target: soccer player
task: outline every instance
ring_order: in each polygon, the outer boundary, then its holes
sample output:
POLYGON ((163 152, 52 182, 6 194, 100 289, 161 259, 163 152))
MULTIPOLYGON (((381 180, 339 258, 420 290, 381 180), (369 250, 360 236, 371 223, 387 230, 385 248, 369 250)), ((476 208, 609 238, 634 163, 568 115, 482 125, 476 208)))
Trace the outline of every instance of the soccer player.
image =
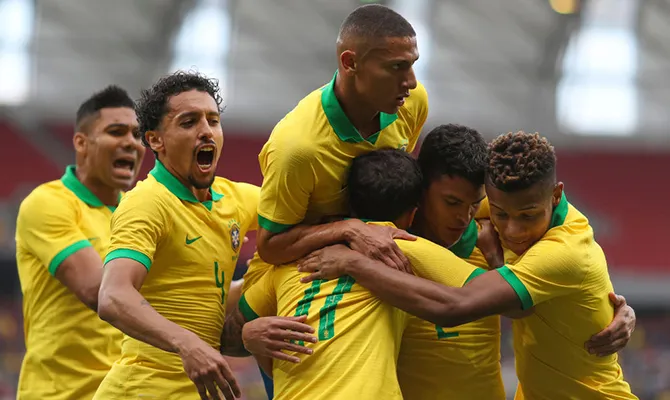
POLYGON ((224 317, 224 307, 242 241, 247 231, 256 229, 259 187, 233 182, 214 176, 222 149, 223 135, 220 121, 221 103, 217 82, 200 75, 180 71, 163 78, 143 92, 137 107, 143 141, 156 154, 156 163, 148 177, 127 194, 112 220, 112 239, 105 261, 105 269, 99 296, 98 314, 125 333, 121 356, 114 364, 95 394, 95 399, 146 398, 177 398, 181 399, 214 398, 240 396, 239 388, 219 349, 224 317))
POLYGON ((123 190, 129 189, 134 182, 144 155, 144 149, 140 142, 134 104, 124 89, 110 85, 83 102, 76 113, 76 123, 73 141, 77 163, 67 167, 61 179, 40 185, 25 198, 20 207, 16 226, 16 257, 23 298, 24 327, 26 350, 20 373, 17 398, 23 400, 91 399, 104 376, 120 353, 121 332, 99 319, 95 312, 98 302, 98 291, 102 276, 102 260, 110 239, 110 222, 123 190))
MULTIPOLYGON (((473 218, 485 196, 484 183, 487 161, 487 147, 485 141, 476 130, 461 125, 449 124, 436 127, 424 137, 418 159, 424 179, 424 190, 410 232, 449 249, 460 258, 477 267, 487 270, 504 265, 501 257, 497 257, 497 244, 480 249, 481 245, 478 241, 479 227, 473 218)), ((500 365, 500 316, 494 315, 456 327, 441 327, 412 316, 404 334, 398 361, 398 377, 404 397, 408 399, 506 399, 500 365)), ((421 271, 417 269, 418 276, 424 276, 421 271)), ((400 175, 405 172, 398 170, 395 174, 400 175)))
POLYGON ((490 144, 486 186, 493 220, 505 249, 505 266, 481 275, 462 288, 447 287, 387 268, 382 264, 339 246, 313 253, 300 264, 303 271, 317 271, 304 281, 350 275, 385 301, 420 317, 443 326, 454 326, 489 315, 534 307, 533 315, 514 321, 514 345, 519 386, 517 392, 517 399, 637 399, 625 381, 615 354, 598 357, 585 350, 584 344, 592 334, 605 328, 612 318, 613 310, 609 297, 613 289, 609 278, 605 256, 593 237, 593 231, 584 215, 567 202, 562 183, 556 181, 556 161, 553 147, 541 136, 519 132, 502 135, 490 144))
MULTIPOLYGON (((289 264, 272 269, 245 293, 240 302, 240 309, 247 321, 266 315, 307 315, 307 321, 316 330, 319 341, 312 345, 304 344, 313 350, 313 356, 301 356, 300 364, 287 361, 290 356, 276 354, 272 371, 275 382, 275 395, 277 399, 371 399, 375 398, 402 399, 396 375, 396 358, 406 322, 406 314, 382 302, 347 276, 335 281, 315 281, 310 285, 301 284, 297 266, 289 264)), ((405 229, 410 226, 423 188, 421 171, 416 161, 404 151, 393 149, 382 149, 354 158, 348 181, 351 210, 356 217, 378 221, 377 224, 405 229)), ((485 272, 459 259, 448 250, 426 240, 419 238, 415 241, 398 240, 398 244, 417 270, 437 276, 447 284, 462 286, 470 277, 485 272), (435 267, 441 260, 458 263, 458 267, 449 271, 435 267)))
MULTIPOLYGON (((347 242, 355 249, 393 265, 406 267, 406 260, 393 241, 393 237, 413 238, 404 232, 385 227, 367 225, 355 220, 316 225, 327 218, 346 216, 347 171, 354 157, 379 148, 391 148, 413 151, 428 113, 428 102, 425 88, 416 80, 412 67, 418 56, 415 31, 404 18, 389 8, 379 5, 365 5, 354 10, 343 22, 337 40, 338 69, 331 81, 308 95, 277 124, 258 157, 264 177, 259 208, 258 254, 263 261, 275 265, 292 262, 318 248, 337 242, 347 242)), ((270 267, 255 257, 245 278, 245 290, 270 267)))

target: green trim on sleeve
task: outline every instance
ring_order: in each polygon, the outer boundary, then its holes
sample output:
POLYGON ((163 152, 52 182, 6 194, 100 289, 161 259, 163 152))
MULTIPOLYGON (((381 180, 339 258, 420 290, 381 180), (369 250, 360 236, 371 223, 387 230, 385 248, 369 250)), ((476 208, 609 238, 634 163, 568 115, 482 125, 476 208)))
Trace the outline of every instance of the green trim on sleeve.
POLYGON ((276 234, 281 233, 289 229, 295 225, 293 225, 276 223, 260 215, 258 217, 258 223, 260 227, 266 230, 276 234))
POLYGON ((254 320, 260 317, 257 315, 248 303, 245 297, 245 295, 242 295, 238 304, 240 311, 244 317, 247 322, 254 320))
POLYGON ((530 294, 525 286, 519 278, 505 265, 495 270, 503 276, 503 278, 514 290, 518 296, 522 304, 522 310, 526 310, 534 305, 532 298, 530 294))
POLYGON ((146 255, 136 250, 128 249, 116 249, 107 254, 104 261, 103 265, 105 265, 109 262, 115 259, 122 258, 126 258, 134 260, 140 263, 149 271, 152 263, 150 258, 146 255))
POLYGON ((475 278, 487 272, 485 269, 481 268, 476 268, 466 280, 463 285, 467 284, 468 283, 475 278))
POLYGON ((59 252, 51 261, 48 267, 49 273, 53 276, 55 276, 56 271, 61 264, 66 259, 71 255, 80 250, 87 247, 91 247, 93 245, 87 240, 81 240, 70 245, 64 249, 59 252))

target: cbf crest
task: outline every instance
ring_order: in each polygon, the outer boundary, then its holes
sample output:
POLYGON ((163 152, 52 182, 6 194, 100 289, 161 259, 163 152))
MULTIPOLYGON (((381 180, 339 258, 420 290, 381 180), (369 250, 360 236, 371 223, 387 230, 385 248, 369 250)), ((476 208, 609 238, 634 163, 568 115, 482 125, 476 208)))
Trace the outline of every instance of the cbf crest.
POLYGON ((234 218, 228 222, 228 227, 230 235, 231 241, 231 246, 232 250, 236 253, 239 251, 241 243, 240 231, 240 227, 238 222, 234 218))
POLYGON ((409 144, 407 139, 403 139, 399 145, 398 145, 397 149, 403 151, 407 151, 408 147, 408 143, 409 144))

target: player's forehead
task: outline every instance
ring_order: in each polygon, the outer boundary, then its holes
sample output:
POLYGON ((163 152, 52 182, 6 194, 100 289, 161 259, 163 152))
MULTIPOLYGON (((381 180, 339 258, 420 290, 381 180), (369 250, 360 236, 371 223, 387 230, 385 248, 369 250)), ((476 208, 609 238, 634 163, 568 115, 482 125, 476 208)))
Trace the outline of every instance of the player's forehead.
POLYGON ((551 193, 546 191, 544 186, 538 183, 522 190, 513 191, 509 192, 503 191, 495 187, 491 184, 486 184, 486 193, 489 199, 489 203, 493 207, 501 209, 507 212, 520 212, 540 208, 552 200, 551 193))
POLYGON ((99 110, 97 117, 95 121, 96 126, 104 128, 113 125, 115 126, 120 125, 133 128, 138 126, 137 116, 134 109, 127 107, 110 107, 108 108, 103 108, 99 110))
POLYGON ((432 179, 429 186, 432 192, 441 197, 454 197, 467 202, 475 202, 479 201, 483 198, 485 193, 483 185, 478 185, 459 175, 442 174, 432 179))
POLYGON ((385 61, 396 60, 400 61, 415 62, 419 57, 419 53, 415 36, 408 36, 406 37, 386 37, 375 39, 370 42, 370 54, 376 58, 385 61))
POLYGON ((171 96, 168 100, 168 117, 173 118, 186 114, 198 113, 199 114, 218 114, 219 112, 218 105, 212 96, 206 92, 193 89, 171 96))

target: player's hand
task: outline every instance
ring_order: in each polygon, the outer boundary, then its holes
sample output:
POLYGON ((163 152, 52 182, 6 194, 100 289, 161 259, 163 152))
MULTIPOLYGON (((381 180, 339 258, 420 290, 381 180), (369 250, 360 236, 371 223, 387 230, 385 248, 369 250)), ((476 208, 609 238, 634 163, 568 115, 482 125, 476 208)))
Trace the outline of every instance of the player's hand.
POLYGON ((372 225, 363 223, 358 220, 352 220, 352 234, 349 236, 348 241, 350 248, 370 258, 378 260, 390 267, 408 273, 412 273, 410 262, 402 252, 393 239, 416 240, 416 236, 410 234, 403 230, 387 226, 372 225))
POLYGON ((217 400, 222 400, 220 393, 228 400, 241 397, 241 390, 231 370, 224 357, 220 353, 196 336, 194 335, 186 344, 180 347, 179 352, 185 371, 188 376, 195 384, 201 399, 206 400, 214 399, 217 400))
POLYGON ((598 334, 592 336, 590 340, 585 344, 587 350, 591 353, 601 357, 613 354, 624 348, 628 343, 635 328, 636 320, 635 312, 631 307, 627 305, 625 298, 612 292, 609 295, 610 300, 614 306, 614 318, 610 325, 598 334))
POLYGON ((258 318, 245 324, 242 331, 242 337, 245 348, 251 353, 257 356, 263 356, 296 363, 301 362, 298 357, 284 353, 282 350, 311 355, 313 349, 297 344, 298 341, 313 343, 317 343, 317 338, 310 333, 314 333, 314 329, 305 323, 307 316, 305 315, 299 317, 266 317, 258 318))
POLYGON ((314 251, 298 261, 298 271, 310 273, 311 275, 301 278, 301 283, 307 283, 316 280, 330 280, 346 275, 346 268, 353 265, 362 258, 365 257, 359 253, 342 244, 338 244, 325 247, 321 249, 314 251))
POLYGON ((477 246, 484 256, 490 268, 498 268, 504 265, 504 254, 498 234, 493 225, 489 219, 481 219, 477 221, 480 226, 477 242, 477 246))

